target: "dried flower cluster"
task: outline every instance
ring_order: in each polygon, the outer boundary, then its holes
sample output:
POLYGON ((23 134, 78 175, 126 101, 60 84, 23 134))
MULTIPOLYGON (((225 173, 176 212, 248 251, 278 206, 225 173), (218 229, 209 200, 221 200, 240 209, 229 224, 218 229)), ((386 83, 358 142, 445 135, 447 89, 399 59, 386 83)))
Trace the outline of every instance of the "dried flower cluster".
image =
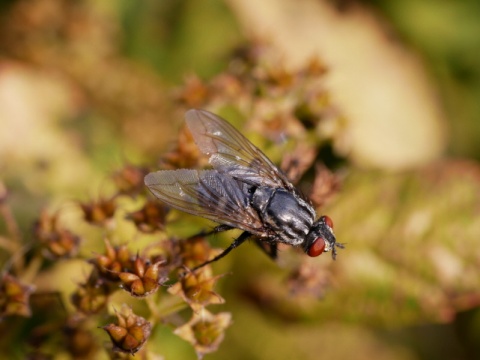
POLYGON ((342 119, 336 108, 331 104, 329 95, 325 88, 323 75, 328 71, 318 59, 314 59, 306 66, 298 70, 285 69, 281 56, 270 47, 260 43, 240 49, 235 53, 228 69, 207 82, 203 82, 197 77, 193 75, 186 79, 186 85, 177 92, 176 98, 179 104, 187 108, 208 108, 214 110, 225 108, 241 113, 248 122, 245 127, 274 141, 280 140, 286 136, 305 140, 313 148, 319 148, 319 141, 334 141, 341 137, 342 119), (310 137, 315 133, 315 138, 310 137))
POLYGON ((34 232, 35 236, 42 245, 44 247, 45 255, 52 258, 71 257, 77 253, 80 242, 80 237, 65 229, 59 226, 58 221, 58 214, 50 216, 45 210, 40 215, 40 216, 34 227, 34 232))
MULTIPOLYGON (((32 315, 28 300, 34 288, 18 280, 24 274, 30 274, 30 278, 55 262, 82 259, 89 264, 89 272, 70 295, 70 300, 74 307, 74 313, 64 304, 57 309, 62 313, 51 326, 63 330, 56 333, 64 345, 63 352, 89 354, 100 347, 92 335, 98 326, 106 332, 111 340, 110 350, 129 356, 138 352, 145 357, 149 352, 148 339, 154 332, 156 326, 173 325, 174 333, 191 343, 199 357, 217 350, 231 321, 231 314, 224 312, 213 314, 210 306, 225 303, 223 297, 215 291, 215 285, 223 275, 214 273, 210 265, 193 272, 189 270, 218 254, 220 249, 212 249, 202 234, 186 239, 171 237, 166 230, 182 221, 178 214, 170 214, 169 210, 150 196, 143 185, 143 178, 149 169, 131 164, 115 172, 110 179, 115 193, 90 201, 78 202, 76 208, 80 214, 74 222, 77 226, 73 226, 63 218, 63 208, 55 212, 43 211, 35 224, 33 245, 9 266, 9 274, 4 275, 0 283, 0 317, 16 315, 27 317, 32 315), (89 236, 82 233, 77 234, 76 228, 101 229, 104 243, 104 251, 92 252, 83 248, 89 236), (115 312, 116 320, 107 325, 103 325, 105 315, 114 310, 111 299, 122 290, 132 307, 126 306, 115 312), (137 235, 128 242, 118 241, 122 222, 134 228, 137 235), (136 245, 135 238, 150 238, 149 246, 142 248, 136 245), (137 303, 143 303, 144 309, 137 312, 137 303), (179 315, 172 321, 172 313, 179 315)), ((313 61, 304 69, 292 73, 281 67, 281 61, 263 46, 257 45, 236 54, 228 71, 205 83, 194 77, 188 78, 184 88, 174 95, 181 107, 224 108, 229 107, 250 120, 245 128, 266 134, 263 147, 267 148, 286 135, 297 140, 299 144, 282 163, 282 168, 296 183, 306 176, 314 176, 317 155, 321 145, 317 139, 328 140, 333 134, 326 132, 325 123, 335 123, 338 117, 329 105, 328 97, 319 80, 326 69, 318 62, 313 61)), ((187 130, 183 129, 174 148, 162 156, 159 162, 162 169, 187 168, 199 168, 206 165, 187 130)), ((289 280, 288 287, 299 293, 305 292, 320 297, 324 287, 323 278, 313 271, 304 271, 300 264, 289 280)), ((325 168, 317 167, 317 181, 310 180, 310 190, 318 204, 338 190, 338 180, 325 168)), ((48 340, 39 329, 35 339, 37 357, 48 352, 48 340)), ((13 242, 19 237, 17 231, 12 230, 8 236, 13 242)), ((15 229, 15 219, 7 218, 11 230, 15 229)), ((2 199, 2 206, 6 206, 6 194, 2 199)))
MULTIPOLYGON (((168 210, 160 204, 151 200, 143 187, 143 177, 129 175, 144 173, 142 169, 128 165, 126 169, 116 172, 113 176, 114 181, 119 187, 117 195, 106 199, 79 203, 78 208, 81 214, 77 221, 86 223, 93 227, 100 228, 111 234, 104 239, 104 252, 95 253, 87 260, 90 265, 90 272, 69 297, 76 310, 74 314, 67 314, 67 322, 62 325, 68 332, 63 335, 82 333, 93 318, 99 320, 109 311, 113 309, 109 304, 112 296, 123 289, 134 299, 144 299, 151 313, 147 318, 136 314, 131 308, 126 306, 116 313, 117 321, 101 327, 110 337, 113 351, 133 354, 140 351, 151 335, 153 327, 162 323, 168 323, 168 313, 164 316, 158 309, 164 299, 176 299, 178 311, 189 306, 192 310, 191 319, 176 328, 175 333, 192 343, 199 356, 216 350, 223 339, 224 330, 228 327, 230 315, 225 313, 214 315, 204 308, 210 305, 223 303, 223 298, 214 291, 214 285, 221 276, 212 274, 212 269, 208 267, 194 273, 188 269, 203 262, 218 252, 213 250, 203 236, 196 236, 189 239, 165 239, 165 228, 168 224, 168 210), (124 221, 132 223, 140 234, 147 234, 159 239, 141 251, 132 251, 135 242, 114 244, 113 235, 121 202, 125 203, 129 198, 133 203, 142 202, 140 209, 126 214, 124 221), (75 319, 90 319, 90 321, 71 321, 75 319), (165 284, 170 277, 172 286, 165 284)), ((34 228, 35 247, 25 252, 22 259, 11 265, 12 271, 21 274, 36 262, 46 263, 78 257, 81 245, 80 236, 69 230, 62 222, 61 210, 52 215, 43 210, 34 228)), ((6 318, 14 315, 28 317, 32 315, 29 299, 34 287, 25 284, 12 274, 5 274, 0 282, 0 316, 6 318)), ((64 350, 81 346, 70 341, 64 350)), ((7 194, 1 206, 8 207, 7 194)), ((42 336, 35 336, 36 341, 42 342, 42 336)), ((88 341, 95 343, 95 337, 91 336, 88 341)))

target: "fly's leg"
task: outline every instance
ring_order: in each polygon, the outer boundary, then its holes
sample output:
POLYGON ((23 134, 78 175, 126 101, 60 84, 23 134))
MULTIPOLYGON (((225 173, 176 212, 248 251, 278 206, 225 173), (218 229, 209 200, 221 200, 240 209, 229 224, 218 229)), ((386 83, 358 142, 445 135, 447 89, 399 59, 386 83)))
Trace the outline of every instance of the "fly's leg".
POLYGON ((245 231, 237 238, 232 242, 230 246, 225 249, 224 250, 224 251, 212 259, 205 262, 199 265, 192 269, 192 271, 194 271, 204 266, 214 262, 222 258, 228 254, 231 251, 242 244, 246 240, 251 236, 251 234, 245 231))
POLYGON ((277 257, 278 249, 277 243, 268 243, 257 238, 255 240, 255 244, 274 261, 277 257))
POLYGON ((199 237, 205 237, 214 234, 226 231, 233 229, 234 228, 228 225, 217 225, 213 230, 207 231, 202 231, 199 233, 189 237, 192 239, 199 237))
POLYGON ((336 247, 343 249, 345 248, 344 243, 340 243, 336 242, 333 247, 332 250, 332 256, 333 260, 336 260, 336 254, 337 256, 336 247))

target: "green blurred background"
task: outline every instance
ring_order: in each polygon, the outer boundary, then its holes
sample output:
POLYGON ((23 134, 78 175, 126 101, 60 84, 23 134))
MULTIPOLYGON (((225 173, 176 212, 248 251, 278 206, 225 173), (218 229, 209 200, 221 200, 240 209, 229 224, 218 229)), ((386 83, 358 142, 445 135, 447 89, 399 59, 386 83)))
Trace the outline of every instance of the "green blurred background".
MULTIPOLYGON (((345 135, 335 148, 347 161, 344 188, 325 211, 335 220, 337 237, 349 245, 335 264, 328 265, 331 285, 321 299, 292 300, 281 291, 280 280, 287 274, 246 245, 217 268, 232 273, 221 280, 218 290, 227 301, 214 311, 230 311, 234 319, 218 352, 207 356, 212 359, 469 359, 480 358, 480 213, 480 43, 480 2, 475 0, 299 1, 177 0, 112 1, 0 0, 0 178, 10 191, 9 200, 25 235, 42 207, 109 194, 105 176, 126 162, 151 163, 174 141, 184 117, 171 100, 188 75, 196 74, 205 81, 227 69, 229 56, 236 48, 255 38, 265 39, 281 52, 287 66, 296 67, 315 55, 326 62, 329 70, 326 88, 346 119, 345 135)), ((167 359, 194 358, 194 350, 165 327, 155 332, 155 349, 167 359)), ((79 274, 61 277, 67 284, 79 274)))

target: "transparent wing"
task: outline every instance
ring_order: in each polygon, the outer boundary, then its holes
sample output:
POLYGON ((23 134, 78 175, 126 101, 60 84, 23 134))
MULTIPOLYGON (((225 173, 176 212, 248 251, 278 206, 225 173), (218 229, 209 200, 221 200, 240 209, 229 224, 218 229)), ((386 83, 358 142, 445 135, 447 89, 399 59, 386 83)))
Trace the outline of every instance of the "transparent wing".
POLYGON ((192 109, 187 112, 185 116, 187 124, 201 152, 210 156, 209 162, 218 172, 227 174, 233 178, 246 183, 258 186, 282 187, 291 191, 295 191, 294 187, 287 178, 265 155, 237 130, 226 121, 214 114, 203 110, 196 110, 192 109))
POLYGON ((156 197, 170 206, 188 213, 200 216, 219 223, 242 229, 256 235, 263 235, 263 226, 256 211, 249 205, 248 196, 248 186, 226 175, 213 170, 205 170, 201 171, 185 169, 178 170, 168 170, 149 173, 145 178, 145 184, 156 197))

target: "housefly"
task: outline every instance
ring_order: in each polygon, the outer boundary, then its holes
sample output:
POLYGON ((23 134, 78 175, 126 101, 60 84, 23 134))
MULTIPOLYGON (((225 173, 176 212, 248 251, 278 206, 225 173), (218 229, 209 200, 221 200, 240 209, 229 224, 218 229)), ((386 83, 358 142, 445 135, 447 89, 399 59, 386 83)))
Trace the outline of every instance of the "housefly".
POLYGON ((200 151, 208 156, 213 169, 203 170, 186 169, 172 170, 165 170, 149 173, 145 178, 145 184, 156 197, 171 207, 220 223, 213 232, 218 232, 237 228, 244 231, 222 253, 196 267, 196 269, 218 260, 250 238, 274 260, 277 256, 278 242, 301 247, 306 254, 312 257, 331 251, 334 260, 336 256, 336 247, 343 248, 342 244, 336 243, 332 220, 327 216, 322 216, 316 220, 316 213, 311 203, 293 186, 284 173, 275 166, 267 157, 228 122, 216 115, 207 111, 191 109, 185 115, 187 125, 200 151))

